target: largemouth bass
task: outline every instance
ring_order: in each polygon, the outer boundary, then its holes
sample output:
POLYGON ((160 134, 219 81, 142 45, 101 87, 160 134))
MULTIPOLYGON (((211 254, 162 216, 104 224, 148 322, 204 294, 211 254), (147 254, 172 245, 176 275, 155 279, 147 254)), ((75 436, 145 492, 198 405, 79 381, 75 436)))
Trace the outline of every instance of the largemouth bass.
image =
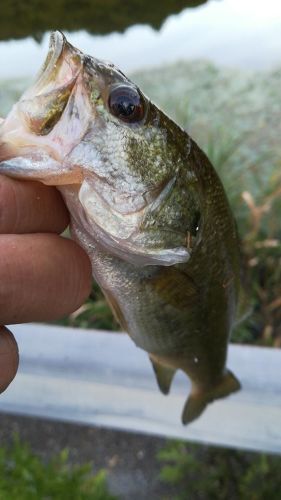
POLYGON ((222 184, 209 160, 187 133, 161 111, 113 64, 100 61, 83 53, 69 44, 61 32, 51 34, 49 53, 37 80, 12 109, 0 127, 0 172, 16 178, 37 180, 58 187, 70 212, 72 234, 89 255, 95 279, 101 287, 114 315, 136 344, 148 353, 161 391, 168 394, 175 370, 183 370, 192 381, 192 389, 183 409, 182 420, 184 424, 192 421, 201 414, 209 402, 227 395, 239 389, 240 383, 226 367, 227 345, 235 319, 240 283, 240 264, 239 243, 235 223, 222 184))

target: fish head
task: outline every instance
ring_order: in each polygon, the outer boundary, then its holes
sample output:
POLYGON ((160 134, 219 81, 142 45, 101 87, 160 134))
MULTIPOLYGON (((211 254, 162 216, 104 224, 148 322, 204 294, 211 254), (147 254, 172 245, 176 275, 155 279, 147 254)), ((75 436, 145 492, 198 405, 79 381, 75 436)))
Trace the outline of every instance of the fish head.
POLYGON ((190 238, 197 238, 201 209, 201 197, 197 179, 189 159, 190 137, 160 110, 114 65, 84 54, 69 43, 61 32, 51 34, 49 53, 36 81, 21 97, 0 127, 0 172, 17 178, 37 180, 60 188, 73 217, 79 212, 79 222, 103 249, 136 265, 170 265, 187 262, 191 255, 190 238), (68 203, 70 192, 72 201, 68 203))

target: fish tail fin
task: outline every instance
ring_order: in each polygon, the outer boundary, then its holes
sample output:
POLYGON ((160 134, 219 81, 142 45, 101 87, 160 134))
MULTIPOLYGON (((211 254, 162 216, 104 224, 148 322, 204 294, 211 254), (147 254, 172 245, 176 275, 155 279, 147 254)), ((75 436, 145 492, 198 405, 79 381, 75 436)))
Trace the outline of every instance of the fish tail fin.
POLYGON ((206 391, 198 389, 196 386, 193 386, 191 393, 186 402, 183 410, 182 417, 182 421, 184 425, 191 422, 200 416, 208 404, 213 401, 227 396, 232 393, 237 391, 241 388, 241 384, 232 372, 227 370, 220 382, 216 386, 211 389, 206 391))
POLYGON ((150 358, 156 378, 158 386, 161 391, 165 395, 169 393, 172 380, 176 371, 175 369, 162 364, 158 361, 151 355, 150 354, 150 358))

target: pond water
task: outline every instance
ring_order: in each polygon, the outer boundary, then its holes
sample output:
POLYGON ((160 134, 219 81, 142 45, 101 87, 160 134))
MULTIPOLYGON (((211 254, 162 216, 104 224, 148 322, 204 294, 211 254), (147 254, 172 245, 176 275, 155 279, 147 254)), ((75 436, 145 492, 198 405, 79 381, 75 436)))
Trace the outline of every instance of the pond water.
POLYGON ((153 3, 152 9, 144 2, 134 2, 131 11, 127 2, 120 7, 120 0, 112 0, 102 4, 97 0, 72 3, 70 9, 72 16, 59 17, 60 12, 56 12, 55 7, 44 2, 35 3, 32 10, 32 0, 27 6, 11 9, 18 3, 5 0, 4 7, 11 5, 0 23, 0 49, 1 79, 31 76, 36 72, 42 61, 46 52, 48 43, 48 33, 44 32, 44 28, 72 29, 71 33, 65 32, 70 41, 84 51, 103 59, 111 60, 126 71, 173 62, 178 60, 207 59, 221 65, 251 69, 267 69, 281 62, 281 6, 279 0, 267 0, 267 2, 252 0, 210 0, 206 2, 190 2, 186 1, 153 3), (187 4, 198 5, 193 8, 184 8, 187 4), (44 9, 38 10, 37 5, 43 4, 44 9), (30 36, 13 40, 29 33, 30 36), (82 30, 84 26, 88 31, 82 30))

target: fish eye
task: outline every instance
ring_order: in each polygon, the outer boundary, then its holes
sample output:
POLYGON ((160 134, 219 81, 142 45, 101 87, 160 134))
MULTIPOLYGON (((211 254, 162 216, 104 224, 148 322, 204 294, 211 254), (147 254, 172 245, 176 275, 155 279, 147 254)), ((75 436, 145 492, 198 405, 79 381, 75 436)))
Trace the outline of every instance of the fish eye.
POLYGON ((136 88, 127 86, 119 86, 112 89, 108 99, 108 106, 111 113, 118 118, 125 122, 130 123, 135 123, 140 121, 144 118, 145 112, 145 102, 143 97, 136 88))

